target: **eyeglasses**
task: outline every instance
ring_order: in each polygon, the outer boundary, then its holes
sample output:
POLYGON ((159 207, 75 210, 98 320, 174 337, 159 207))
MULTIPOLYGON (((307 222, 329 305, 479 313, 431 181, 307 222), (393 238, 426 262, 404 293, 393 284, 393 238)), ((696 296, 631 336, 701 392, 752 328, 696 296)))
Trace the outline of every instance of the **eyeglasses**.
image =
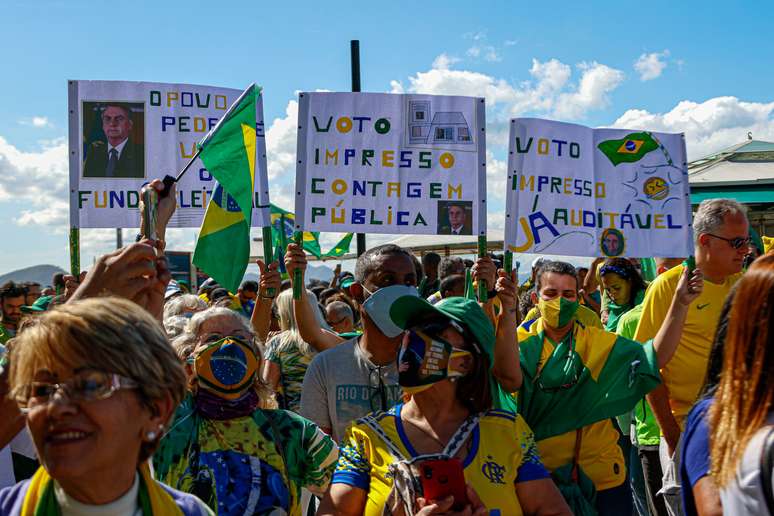
POLYGON ((87 371, 76 374, 73 378, 61 383, 33 382, 22 386, 15 391, 14 396, 20 408, 27 410, 48 403, 56 393, 66 396, 68 400, 74 403, 103 400, 108 398, 122 388, 137 388, 138 384, 133 380, 117 374, 98 371, 87 371))
POLYGON ((707 235, 727 242, 733 249, 739 249, 748 246, 751 242, 751 238, 736 237, 731 239, 723 237, 713 234, 707 233, 707 235))
POLYGON ((330 326, 334 326, 339 324, 346 320, 347 318, 346 316, 337 321, 332 321, 328 319, 327 322, 330 326))
POLYGON ((369 400, 371 411, 384 411, 388 409, 388 404, 386 388, 382 376, 382 366, 378 366, 370 369, 369 378, 369 400), (376 381, 373 380, 375 376, 376 381))

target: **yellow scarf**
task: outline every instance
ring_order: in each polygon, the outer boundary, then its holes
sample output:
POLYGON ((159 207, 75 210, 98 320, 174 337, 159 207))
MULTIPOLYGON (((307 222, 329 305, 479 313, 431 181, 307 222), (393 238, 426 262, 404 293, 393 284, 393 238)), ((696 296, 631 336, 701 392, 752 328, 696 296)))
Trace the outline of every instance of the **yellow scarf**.
MULTIPOLYGON (((53 480, 45 469, 41 466, 32 478, 24 499, 21 511, 21 516, 52 516, 61 514, 53 489, 53 480)), ((140 477, 139 501, 144 516, 160 515, 183 516, 182 511, 168 493, 152 478, 147 461, 139 467, 140 477)))

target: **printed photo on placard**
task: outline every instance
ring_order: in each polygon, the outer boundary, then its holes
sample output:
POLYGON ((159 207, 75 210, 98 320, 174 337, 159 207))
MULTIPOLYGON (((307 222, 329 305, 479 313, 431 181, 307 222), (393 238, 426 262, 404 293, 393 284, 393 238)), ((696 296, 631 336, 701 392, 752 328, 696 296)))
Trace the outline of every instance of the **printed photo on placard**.
POLYGON ((439 224, 437 233, 444 235, 472 235, 472 228, 473 212, 472 201, 438 201, 438 214, 437 219, 439 224))
POLYGON ((94 102, 84 101, 83 106, 83 131, 82 138, 83 158, 82 178, 145 178, 145 133, 144 129, 145 107, 143 103, 131 102, 94 102))

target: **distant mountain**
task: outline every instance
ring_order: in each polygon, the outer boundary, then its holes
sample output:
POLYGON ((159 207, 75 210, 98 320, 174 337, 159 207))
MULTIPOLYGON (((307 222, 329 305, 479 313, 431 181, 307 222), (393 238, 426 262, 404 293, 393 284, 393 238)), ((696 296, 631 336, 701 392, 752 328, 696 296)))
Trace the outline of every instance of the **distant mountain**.
POLYGON ((0 286, 8 281, 21 282, 30 281, 39 283, 44 287, 51 284, 53 275, 57 273, 66 273, 66 271, 57 266, 49 265, 38 265, 29 267, 10 272, 0 276, 0 286))

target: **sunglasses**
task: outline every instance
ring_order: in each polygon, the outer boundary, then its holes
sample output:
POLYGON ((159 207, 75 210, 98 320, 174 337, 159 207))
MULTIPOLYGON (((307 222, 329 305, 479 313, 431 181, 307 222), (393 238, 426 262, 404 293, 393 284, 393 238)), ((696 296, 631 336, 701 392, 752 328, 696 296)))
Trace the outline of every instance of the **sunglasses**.
POLYGON ((751 238, 747 237, 748 238, 736 237, 731 239, 708 233, 708 237, 709 236, 722 240, 726 242, 734 249, 739 249, 748 246, 751 242, 751 238))

